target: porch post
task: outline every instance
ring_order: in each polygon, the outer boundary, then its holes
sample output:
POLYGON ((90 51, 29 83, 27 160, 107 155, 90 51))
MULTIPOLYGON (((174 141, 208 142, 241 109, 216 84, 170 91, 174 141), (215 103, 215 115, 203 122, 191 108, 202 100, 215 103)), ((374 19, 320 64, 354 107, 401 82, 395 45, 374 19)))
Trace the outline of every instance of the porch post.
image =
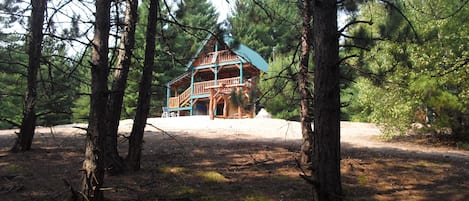
POLYGON ((214 69, 215 67, 214 72, 214 85, 218 85, 218 80, 217 82, 218 78, 218 64, 215 64, 214 69))
MULTIPOLYGON (((240 105, 239 104, 237 110, 238 108, 238 118, 241 119, 242 119, 243 115, 242 109, 240 105)), ((239 95, 240 92, 240 88, 238 87, 237 86, 236 90, 239 95)))
POLYGON ((228 116, 229 111, 228 100, 229 99, 228 96, 229 95, 223 94, 224 105, 223 112, 223 117, 226 119, 228 116))
POLYGON ((191 94, 189 98, 190 98, 190 116, 194 115, 193 114, 193 99, 192 99, 194 91, 194 68, 192 68, 191 71, 191 79, 190 90, 190 94, 191 94))
POLYGON ((243 82, 243 63, 241 59, 240 60, 240 82, 238 83, 243 84, 244 80, 243 82))
POLYGON ((166 84, 166 97, 167 99, 166 103, 166 107, 169 108, 169 100, 171 95, 170 92, 171 94, 170 86, 169 82, 167 83, 166 84))
POLYGON ((218 39, 216 39, 217 43, 216 41, 215 45, 214 49, 215 47, 214 51, 217 52, 218 50, 218 39))
POLYGON ((208 106, 209 111, 209 115, 211 120, 215 119, 214 118, 213 108, 214 96, 214 89, 212 88, 209 89, 210 93, 209 102, 209 108, 208 106))
MULTIPOLYGON (((210 99, 212 104, 211 107, 212 112, 210 118, 212 120, 215 118, 213 117, 217 115, 217 103, 215 99, 216 98, 212 96, 214 93, 212 88, 211 90, 211 97, 210 99)), ((215 67, 214 76, 214 84, 215 86, 218 85, 218 72, 219 68, 217 59, 216 58, 214 69, 215 67)), ((217 42, 215 44, 215 52, 214 56, 216 55, 218 58, 218 39, 217 42)))
MULTIPOLYGON (((215 64, 214 79, 214 85, 217 86, 218 84, 218 68, 219 70, 218 66, 219 68, 218 64, 215 64)), ((217 110, 216 105, 217 105, 216 101, 214 101, 215 109, 213 111, 214 115, 217 115, 217 110)))
MULTIPOLYGON (((215 85, 219 84, 217 83, 218 77, 218 62, 217 60, 219 59, 216 59, 214 69, 215 67, 214 76, 214 85, 215 85)), ((215 55, 218 57, 218 39, 217 42, 215 44, 214 55, 212 56, 216 56, 215 55)))

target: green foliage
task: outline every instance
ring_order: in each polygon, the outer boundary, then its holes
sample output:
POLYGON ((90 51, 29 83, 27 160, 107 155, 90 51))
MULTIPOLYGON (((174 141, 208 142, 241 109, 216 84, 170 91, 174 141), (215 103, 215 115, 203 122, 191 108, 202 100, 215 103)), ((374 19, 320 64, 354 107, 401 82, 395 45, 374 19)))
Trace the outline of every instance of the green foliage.
POLYGON ((79 82, 76 78, 77 71, 73 71, 73 64, 66 59, 65 60, 66 52, 65 45, 50 38, 47 36, 44 40, 44 46, 42 53, 45 61, 39 72, 38 90, 40 93, 38 97, 39 100, 37 104, 37 114, 39 118, 36 124, 44 126, 72 123, 72 111, 71 106, 77 97, 79 82))
MULTIPOLYGON (((38 74, 36 86, 37 97, 35 108, 37 119, 36 124, 42 126, 46 126, 69 123, 72 121, 72 112, 71 108, 72 102, 76 99, 78 90, 77 77, 72 59, 67 58, 67 49, 64 41, 50 36, 46 33, 43 39, 40 62, 40 68, 38 74)), ((22 118, 23 100, 26 93, 28 60, 27 46, 28 38, 24 35, 7 33, 3 33, 3 31, 12 32, 4 28, 0 35, 1 42, 0 47, 0 84, 0 108, 2 112, 0 115, 0 128, 11 128, 13 124, 20 124, 22 118)), ((29 9, 23 9, 28 3, 8 0, 0 3, 0 8, 4 11, 0 16, 0 22, 4 27, 9 28, 16 26, 20 26, 27 27, 27 15, 23 12, 30 11, 29 9)), ((47 21, 49 23, 44 31, 56 33, 59 32, 52 19, 47 21)))
MULTIPOLYGON (((208 34, 207 30, 213 30, 216 25, 217 16, 215 10, 210 3, 205 1, 187 0, 180 3, 178 10, 170 15, 165 5, 161 2, 161 17, 165 18, 158 23, 158 28, 156 50, 154 77, 152 85, 152 99, 150 112, 150 116, 160 116, 161 108, 166 105, 166 83, 178 76, 186 70, 186 65, 192 58, 208 34), (183 25, 182 28, 179 24, 183 25)), ((121 118, 133 118, 137 102, 138 94, 138 86, 143 66, 143 62, 145 42, 145 29, 147 18, 147 3, 145 0, 139 7, 139 19, 136 30, 136 43, 133 55, 135 58, 129 73, 128 84, 125 93, 123 111, 121 118)))
POLYGON ((24 76, 26 73, 26 67, 14 61, 23 61, 28 59, 24 54, 16 53, 13 51, 17 48, 21 49, 22 48, 15 45, 0 49, 0 54, 5 56, 0 57, 0 95, 1 99, 0 104, 0 110, 2 111, 0 114, 0 128, 9 128, 13 126, 9 121, 19 124, 21 123, 22 106, 23 100, 23 95, 26 88, 25 78, 24 76))
POLYGON ((261 105, 265 107, 267 111, 271 113, 274 117, 284 119, 295 120, 299 120, 299 104, 298 100, 299 96, 298 91, 296 86, 296 82, 292 81, 293 77, 292 76, 294 69, 291 65, 292 57, 278 57, 280 58, 270 63, 269 72, 270 73, 261 75, 261 79, 259 86, 260 91, 264 93, 261 105))
POLYGON ((353 87, 358 89, 358 93, 356 95, 356 99, 350 107, 349 110, 355 112, 351 115, 351 119, 356 121, 373 122, 386 126, 384 132, 388 135, 391 135, 395 133, 402 133, 406 132, 413 120, 413 116, 411 115, 417 106, 417 102, 409 94, 396 88, 388 87, 390 88, 383 88, 375 86, 369 80, 361 78, 357 80, 353 87))
MULTIPOLYGON (((37 125, 47 126, 51 125, 62 124, 71 122, 71 113, 70 106, 75 98, 76 91, 74 85, 76 83, 73 79, 74 74, 68 71, 71 64, 64 59, 65 51, 64 46, 59 43, 55 43, 49 38, 45 38, 44 43, 43 56, 38 75, 36 109, 37 121, 37 125), (53 54, 58 56, 50 56, 53 54)), ((8 55, 0 59, 0 64, 1 68, 0 73, 0 93, 2 97, 0 104, 2 111, 0 115, 0 119, 5 120, 0 122, 0 128, 9 128, 14 125, 7 122, 21 123, 24 93, 26 93, 26 80, 28 57, 26 53, 25 48, 19 41, 22 38, 10 37, 8 38, 9 45, 1 47, 1 55, 8 55)))
POLYGON ((231 103, 234 107, 243 106, 245 101, 244 100, 244 96, 242 92, 242 91, 237 92, 237 91, 233 89, 230 93, 230 101, 231 103))
POLYGON ((73 122, 78 123, 84 123, 88 121, 89 112, 90 100, 89 96, 82 95, 82 96, 74 101, 72 110, 73 114, 72 118, 73 122))
POLYGON ((229 96, 229 100, 231 104, 235 107, 240 107, 244 109, 245 110, 252 110, 258 95, 256 89, 250 90, 248 94, 245 93, 242 89, 238 91, 234 89, 230 92, 229 96))
POLYGON ((277 118, 296 120, 299 118, 299 113, 298 94, 294 77, 296 70, 299 55, 292 56, 295 52, 300 41, 300 32, 291 30, 300 30, 300 21, 299 9, 295 1, 268 1, 263 0, 255 2, 249 1, 236 1, 236 15, 230 19, 233 28, 232 33, 241 43, 246 45, 253 49, 270 62, 269 67, 269 73, 261 75, 259 82, 259 89, 261 94, 260 105, 277 118))
MULTIPOLYGON (((89 111, 90 107, 90 103, 91 85, 90 87, 91 79, 91 70, 89 66, 85 66, 88 64, 78 64, 75 66, 73 66, 76 82, 76 84, 72 86, 76 91, 75 98, 71 104, 72 118, 72 122, 77 123, 84 123, 88 121, 89 111)), ((91 49, 86 49, 84 61, 89 61, 91 57, 91 49)))
MULTIPOLYGON (((463 2, 450 0, 436 1, 403 0, 391 1, 392 5, 379 1, 347 0, 338 5, 350 15, 349 20, 373 21, 373 24, 359 23, 346 29, 348 37, 342 40, 341 57, 355 56, 341 63, 342 77, 354 83, 342 82, 343 119, 374 122, 384 125, 389 133, 405 133, 413 122, 428 124, 429 130, 435 132, 449 128, 459 137, 469 139, 469 61, 469 6, 463 2), (416 113, 426 112, 424 120, 416 113)), ((300 10, 296 1, 265 0, 249 1, 236 1, 236 13, 230 20, 233 28, 232 33, 237 40, 257 51, 270 62, 269 73, 261 75, 259 87, 261 94, 260 104, 277 118, 299 119, 298 93, 295 79, 298 54, 295 55, 300 39, 299 31, 301 26, 300 10)), ((151 115, 156 115, 166 103, 166 83, 186 70, 186 66, 208 34, 205 30, 214 30, 217 16, 213 7, 206 1, 187 0, 179 5, 180 9, 173 14, 178 23, 185 25, 184 28, 176 24, 164 4, 160 4, 162 8, 160 17, 165 18, 158 25, 154 86, 151 115), (203 29, 191 29, 196 26, 203 29)), ((38 121, 39 125, 51 125, 76 121, 85 121, 88 115, 89 101, 89 67, 77 66, 65 57, 67 50, 62 42, 46 37, 44 41, 43 59, 39 75, 37 111, 40 115, 38 121)), ((24 36, 0 34, 0 82, 0 113, 0 128, 8 128, 12 126, 8 121, 20 123, 21 118, 23 97, 26 90, 26 70, 27 58, 24 36)), ((133 62, 125 95, 122 118, 133 118, 137 100, 138 83, 143 65, 145 29, 147 13, 146 6, 147 1, 143 1, 139 9, 139 16, 133 62)), ((0 20, 6 28, 21 19, 2 14, 0 20)), ((5 1, 0 7, 6 11, 13 13, 18 11, 18 7, 10 1, 5 1)), ((62 32, 66 35, 73 36, 77 26, 62 32)), ((52 24, 50 30, 57 29, 52 24)))
POLYGON ((457 144, 458 149, 459 148, 465 150, 469 150, 469 143, 459 142, 457 144))
POLYGON ((415 1, 396 1, 394 6, 398 7, 400 11, 391 6, 375 2, 369 2, 361 7, 361 11, 357 17, 358 20, 373 20, 373 25, 360 24, 349 30, 349 34, 358 37, 347 40, 344 44, 354 44, 371 50, 358 49, 346 50, 349 54, 359 55, 356 59, 348 61, 348 65, 353 66, 363 78, 359 79, 348 91, 353 93, 351 104, 346 110, 352 119, 376 122, 384 125, 389 131, 402 133, 408 130, 413 122, 421 122, 429 125, 434 132, 450 128, 455 136, 467 138, 469 125, 465 124, 469 119, 467 91, 469 85, 468 62, 469 54, 468 17, 465 13, 469 12, 469 6, 462 3, 448 0, 439 2, 415 1), (426 114, 423 118, 418 116, 423 110, 426 114), (372 42, 371 38, 380 38, 372 42), (432 12, 428 12, 427 8, 431 8, 432 12))
POLYGON ((300 30, 301 25, 300 20, 299 10, 295 1, 267 0, 257 0, 256 2, 250 1, 236 1, 236 15, 230 19, 233 28, 232 32, 235 38, 239 39, 242 43, 255 50, 262 56, 268 60, 274 60, 276 56, 274 55, 285 55, 288 53, 293 53, 299 44, 300 38, 300 32, 291 30, 300 30))

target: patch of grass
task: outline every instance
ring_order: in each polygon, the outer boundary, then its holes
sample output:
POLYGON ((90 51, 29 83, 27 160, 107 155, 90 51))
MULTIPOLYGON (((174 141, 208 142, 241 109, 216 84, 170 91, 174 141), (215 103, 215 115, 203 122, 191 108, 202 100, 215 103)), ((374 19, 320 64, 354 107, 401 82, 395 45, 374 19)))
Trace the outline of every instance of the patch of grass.
POLYGON ((365 175, 360 175, 359 174, 358 179, 359 184, 364 185, 366 185, 368 182, 368 180, 365 175))
POLYGON ((444 168, 450 168, 452 167, 446 164, 435 162, 427 160, 419 160, 418 162, 414 163, 409 163, 407 164, 411 167, 417 167, 415 166, 424 167, 431 167, 429 166, 444 168))
POLYGON ((461 142, 457 142, 456 144, 458 148, 465 150, 469 150, 469 143, 461 142))
POLYGON ((11 172, 19 172, 23 171, 23 168, 21 166, 13 164, 6 166, 5 169, 6 171, 11 172))
POLYGON ((426 166, 427 164, 427 162, 423 160, 419 160, 418 163, 419 166, 426 166))
POLYGON ((164 173, 172 173, 174 174, 187 172, 187 169, 182 167, 173 167, 165 166, 160 168, 160 171, 164 173))
POLYGON ((205 180, 207 181, 221 183, 226 182, 229 180, 223 176, 223 175, 215 171, 209 171, 205 172, 200 172, 196 174, 201 177, 205 180))
POLYGON ((181 186, 176 189, 173 190, 175 190, 173 194, 176 196, 201 196, 201 192, 196 189, 189 187, 185 186, 181 186))
POLYGON ((376 163, 381 163, 382 161, 382 159, 380 158, 372 158, 372 161, 376 163))
POLYGON ((196 200, 205 201, 214 201, 225 200, 222 198, 218 197, 214 195, 210 195, 210 193, 206 192, 202 191, 204 190, 194 188, 187 186, 181 186, 171 190, 173 191, 170 193, 171 197, 182 198, 192 198, 196 200))
POLYGON ((224 200, 224 198, 222 198, 214 196, 204 196, 199 199, 202 201, 217 201, 224 200))
POLYGON ((257 195, 253 196, 249 196, 243 199, 243 201, 273 201, 274 199, 269 198, 263 195, 257 195))

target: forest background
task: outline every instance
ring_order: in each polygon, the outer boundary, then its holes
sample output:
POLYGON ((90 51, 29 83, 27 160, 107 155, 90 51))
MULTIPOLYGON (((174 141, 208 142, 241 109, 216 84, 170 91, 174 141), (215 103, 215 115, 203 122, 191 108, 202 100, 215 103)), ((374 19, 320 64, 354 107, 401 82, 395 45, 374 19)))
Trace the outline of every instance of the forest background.
MULTIPOLYGON (((340 28, 341 110, 341 120, 371 122, 383 125, 388 134, 405 133, 416 123, 422 127, 421 133, 447 133, 462 141, 467 141, 469 137, 469 15, 468 1, 451 0, 437 1, 344 1, 340 4, 341 14, 345 19, 340 28)), ((37 125, 44 126, 83 122, 88 120, 90 100, 90 50, 93 6, 85 1, 51 1, 47 9, 41 63, 38 75, 37 125)), ((230 29, 234 38, 258 52, 270 63, 269 73, 262 75, 260 87, 262 94, 258 99, 259 106, 264 107, 276 117, 291 120, 299 120, 299 94, 296 79, 299 69, 299 50, 301 39, 301 4, 295 1, 275 1, 248 0, 244 1, 230 1, 230 10, 227 21, 221 23, 230 29)), ((215 30, 220 25, 216 9, 210 2, 186 0, 182 2, 170 3, 162 2, 157 31, 156 53, 150 116, 160 116, 162 107, 166 105, 166 83, 183 72, 187 64, 209 32, 215 30)), ((21 1, 7 0, 1 2, 0 22, 3 27, 0 34, 0 129, 19 127, 22 116, 22 103, 26 92, 28 20, 30 6, 21 1)), ((138 83, 143 67, 144 50, 145 42, 145 26, 147 17, 146 0, 139 7, 139 20, 136 31, 136 43, 122 110, 121 119, 134 118, 137 104, 138 83)), ((117 3, 112 8, 110 66, 115 66, 121 31, 120 25, 125 8, 117 3)), ((312 58, 309 67, 314 68, 312 58)))
POLYGON ((166 1, 152 0, 139 2, 135 0, 119 1, 102 0, 92 1, 58 1, 36 0, 29 2, 11 0, 0 3, 2 11, 0 20, 4 27, 1 34, 0 87, 2 128, 21 127, 12 152, 30 151, 35 127, 88 121, 85 143, 85 157, 82 168, 82 193, 85 200, 103 200, 104 174, 116 175, 128 169, 140 170, 144 131, 147 116, 160 116, 165 105, 166 83, 183 72, 202 41, 209 34, 230 33, 240 42, 254 49, 270 62, 270 72, 261 76, 260 93, 256 102, 259 108, 264 107, 278 118, 300 121, 302 130, 301 159, 296 161, 299 169, 303 170, 302 178, 312 185, 312 200, 341 200, 341 185, 340 120, 373 122, 379 124, 387 136, 407 133, 412 128, 419 133, 441 134, 452 137, 461 145, 467 146, 469 117, 468 64, 469 60, 467 18, 469 0, 432 2, 389 0, 364 0, 244 1, 227 1, 232 9, 228 19, 219 23, 216 9, 207 1, 166 1), (117 144, 119 119, 134 119, 129 138, 129 148, 126 159, 119 156, 117 144), (337 13, 346 18, 337 27, 337 13), (310 127, 314 121, 314 132, 310 127))

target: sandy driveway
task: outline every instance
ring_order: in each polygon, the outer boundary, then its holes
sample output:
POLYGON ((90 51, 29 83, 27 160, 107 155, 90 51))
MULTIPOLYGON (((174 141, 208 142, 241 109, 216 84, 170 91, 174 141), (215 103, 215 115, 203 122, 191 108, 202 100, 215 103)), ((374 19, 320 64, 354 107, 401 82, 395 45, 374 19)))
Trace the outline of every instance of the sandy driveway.
MULTIPOLYGON (((175 136, 191 136, 210 139, 221 138, 225 139, 242 140, 280 141, 301 142, 301 131, 299 122, 288 121, 279 119, 220 119, 210 120, 208 116, 194 116, 192 117, 152 118, 148 119, 148 125, 145 130, 150 132, 145 135, 159 135, 162 133, 157 129, 161 129, 175 136)), ((343 146, 380 149, 394 151, 399 151, 412 152, 449 157, 453 157, 469 159, 469 151, 466 151, 444 148, 421 146, 403 143, 395 143, 383 142, 378 139, 381 132, 378 127, 373 124, 368 123, 346 122, 341 122, 341 142, 343 146)), ((86 128, 86 124, 70 124, 68 125, 56 126, 52 128, 37 128, 37 136, 47 136, 53 131, 57 136, 64 135, 79 135, 84 134, 83 130, 76 127, 86 128)), ((132 124, 132 120, 121 120, 119 131, 123 133, 127 133, 131 130, 132 124)), ((15 130, 0 130, 0 139, 13 139, 15 130)))

